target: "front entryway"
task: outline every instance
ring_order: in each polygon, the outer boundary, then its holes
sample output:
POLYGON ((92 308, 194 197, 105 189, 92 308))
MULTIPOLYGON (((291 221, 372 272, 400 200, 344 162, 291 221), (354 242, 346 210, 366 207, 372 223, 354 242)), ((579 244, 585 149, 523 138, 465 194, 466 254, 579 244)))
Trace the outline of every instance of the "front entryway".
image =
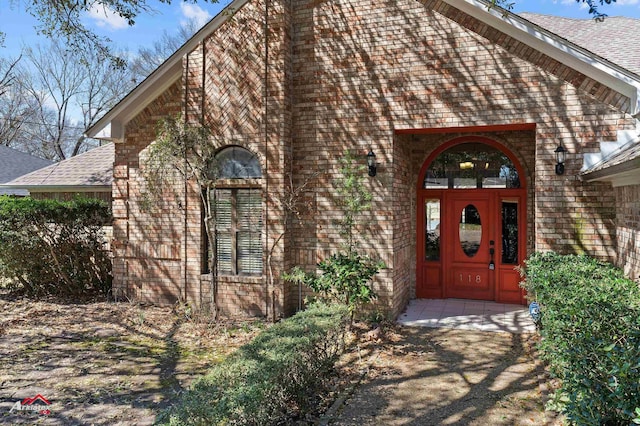
POLYGON ((523 293, 519 286, 519 274, 515 269, 522 261, 524 253, 526 195, 518 165, 513 157, 495 142, 482 138, 466 138, 451 142, 432 154, 423 168, 417 193, 418 200, 416 297, 421 298, 454 298, 496 301, 507 303, 523 303, 523 293))

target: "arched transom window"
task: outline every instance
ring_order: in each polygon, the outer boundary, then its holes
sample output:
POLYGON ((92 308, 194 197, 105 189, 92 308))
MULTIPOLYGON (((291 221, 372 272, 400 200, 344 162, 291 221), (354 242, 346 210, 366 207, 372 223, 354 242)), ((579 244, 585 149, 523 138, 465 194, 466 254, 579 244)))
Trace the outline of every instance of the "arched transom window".
POLYGON ((219 179, 214 194, 211 198, 215 215, 216 254, 217 268, 219 275, 261 275, 263 270, 263 253, 262 234, 263 222, 262 191, 258 180, 262 177, 261 167, 258 159, 255 154, 241 147, 232 146, 223 149, 214 157, 219 179))
POLYGON ((261 178, 262 174, 258 158, 251 152, 239 146, 231 146, 219 151, 215 157, 217 165, 219 169, 219 177, 222 179, 238 179, 261 178))
POLYGON ((472 142, 455 145, 438 155, 428 167, 423 184, 423 189, 458 189, 491 188, 520 188, 520 179, 515 165, 506 154, 494 147, 479 142, 472 142))

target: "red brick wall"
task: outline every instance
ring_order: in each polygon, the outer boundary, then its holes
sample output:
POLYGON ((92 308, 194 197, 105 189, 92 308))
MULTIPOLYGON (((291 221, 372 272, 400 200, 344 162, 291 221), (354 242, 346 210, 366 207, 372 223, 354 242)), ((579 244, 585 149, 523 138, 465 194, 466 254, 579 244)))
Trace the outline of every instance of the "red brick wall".
POLYGON ((273 305, 277 315, 291 313, 297 305, 298 291, 280 281, 281 272, 296 264, 313 271, 317 262, 339 249, 342 240, 335 224, 341 216, 334 194, 340 158, 348 148, 364 163, 366 153, 373 148, 379 163, 378 175, 364 183, 374 196, 372 211, 363 216, 357 239, 363 251, 383 260, 388 267, 374 280, 381 308, 397 315, 415 292, 415 187, 421 165, 437 146, 459 136, 456 127, 533 123, 536 131, 474 133, 494 139, 515 154, 525 167, 528 189, 528 250, 585 251, 613 261, 616 257, 615 235, 623 227, 615 222, 613 191, 607 185, 582 183, 577 177, 584 153, 597 151, 601 140, 615 140, 615 130, 633 127, 633 119, 619 110, 628 108, 630 100, 441 2, 355 0, 271 2, 266 87, 263 80, 265 70, 264 3, 257 0, 249 3, 184 59, 186 86, 177 85, 127 125, 126 143, 117 147, 113 211, 118 210, 115 233, 118 289, 128 285, 133 296, 156 300, 185 297, 197 303, 207 301, 208 287, 200 272, 200 211, 195 187, 185 201, 188 228, 184 239, 184 210, 177 209, 173 197, 156 216, 142 212, 138 206, 139 179, 137 155, 153 138, 153 125, 161 115, 186 109, 190 121, 202 121, 213 130, 215 146, 240 145, 257 154, 263 167, 262 189, 265 195, 265 253, 285 230, 281 199, 290 186, 306 185, 311 190, 305 194, 303 221, 294 221, 273 252, 274 287, 264 278, 224 278, 220 283, 220 299, 225 314, 267 314, 273 305), (554 175, 554 150, 560 142, 569 150, 565 176, 554 175), (396 135, 396 129, 453 128, 449 133, 417 136, 396 135))
POLYGON ((272 26, 268 41, 268 93, 264 83, 265 67, 264 4, 256 0, 240 10, 214 34, 182 59, 186 86, 181 83, 175 85, 127 125, 125 143, 117 145, 114 193, 116 215, 115 248, 116 292, 125 296, 160 303, 172 303, 177 300, 183 300, 206 308, 211 300, 210 275, 202 275, 202 252, 205 236, 201 231, 201 202, 197 185, 190 181, 185 194, 184 183, 178 180, 167 187, 165 197, 148 212, 140 195, 144 190, 140 161, 141 151, 155 138, 155 125, 159 118, 169 114, 184 113, 189 121, 196 123, 202 122, 212 130, 211 143, 217 148, 238 144, 258 155, 264 177, 256 182, 264 192, 264 249, 265 255, 273 249, 271 269, 265 264, 263 277, 218 277, 218 303, 223 315, 274 315, 278 317, 290 310, 292 296, 279 277, 285 269, 284 253, 290 245, 289 236, 280 237, 284 230, 281 200, 286 189, 284 171, 291 168, 289 87, 281 83, 288 80, 290 13, 282 3, 271 3, 269 21, 272 26), (267 271, 272 271, 273 285, 267 278, 267 271))
POLYGON ((327 171, 326 177, 318 182, 316 197, 319 213, 301 230, 299 262, 307 260, 308 269, 341 241, 332 222, 340 214, 335 209, 331 176, 337 172, 337 160, 346 147, 364 155, 372 146, 381 163, 380 174, 368 183, 374 194, 374 215, 370 216, 371 227, 361 233, 361 244, 386 262, 391 271, 379 277, 376 284, 381 295, 395 294, 385 302, 396 313, 413 290, 407 290, 408 283, 415 282, 415 271, 407 281, 405 267, 415 263, 415 241, 411 242, 411 255, 407 254, 406 234, 408 213, 415 229, 415 184, 420 165, 437 145, 451 139, 455 134, 420 138, 401 148, 402 138, 394 138, 394 129, 441 128, 518 123, 536 123, 536 133, 511 135, 485 134, 509 147, 522 161, 529 174, 529 250, 586 251, 611 260, 615 252, 615 233, 610 206, 615 200, 606 185, 580 183, 576 176, 582 164, 582 153, 598 151, 598 140, 615 140, 615 130, 632 127, 634 120, 614 107, 627 108, 629 100, 582 75, 463 14, 441 2, 396 1, 383 3, 372 1, 298 2, 294 15, 299 18, 294 39, 294 148, 302 169, 327 171), (555 176, 553 151, 561 142, 569 151, 566 175, 555 176), (412 176, 397 173, 410 163, 412 176))
POLYGON ((615 187, 616 203, 616 223, 618 256, 616 264, 623 269, 629 277, 636 280, 640 279, 640 185, 615 187))
POLYGON ((185 284, 182 278, 181 253, 184 217, 182 211, 176 209, 178 200, 173 197, 180 193, 180 182, 167 186, 167 196, 161 200, 153 200, 153 207, 146 207, 143 200, 144 182, 140 169, 140 157, 142 152, 155 138, 155 127, 158 120, 164 116, 177 114, 181 111, 182 99, 182 85, 179 81, 146 108, 135 118, 127 124, 125 142, 115 144, 114 182, 113 187, 113 253, 114 295, 119 298, 128 298, 156 303, 173 303, 185 295, 185 284))

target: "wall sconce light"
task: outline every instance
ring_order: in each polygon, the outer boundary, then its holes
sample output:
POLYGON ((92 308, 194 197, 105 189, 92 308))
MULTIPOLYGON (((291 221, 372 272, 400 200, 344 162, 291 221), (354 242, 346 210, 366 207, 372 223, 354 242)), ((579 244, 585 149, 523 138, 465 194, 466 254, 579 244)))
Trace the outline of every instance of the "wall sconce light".
POLYGON ((374 153, 371 149, 367 155, 368 175, 372 177, 376 176, 377 170, 376 157, 374 153))
POLYGON ((561 145, 559 145, 555 150, 556 159, 555 172, 558 175, 563 175, 565 171, 565 167, 564 164, 566 157, 566 149, 561 145))

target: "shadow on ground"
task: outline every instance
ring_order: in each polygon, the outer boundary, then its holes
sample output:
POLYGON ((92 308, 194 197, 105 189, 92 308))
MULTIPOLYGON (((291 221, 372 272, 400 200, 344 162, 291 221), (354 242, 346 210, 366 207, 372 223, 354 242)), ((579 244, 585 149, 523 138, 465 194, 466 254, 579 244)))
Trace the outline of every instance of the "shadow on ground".
POLYGON ((167 307, 142 306, 129 303, 92 302, 79 304, 0 297, 0 423, 7 424, 115 425, 152 424, 157 413, 185 389, 193 379, 203 374, 214 364, 221 361, 234 349, 250 340, 261 328, 250 324, 214 323, 190 318, 178 309, 167 307), (33 412, 11 410, 15 403, 40 394, 50 402, 50 414, 46 416, 33 412))
POLYGON ((531 425, 559 424, 553 413, 545 413, 539 383, 540 372, 532 354, 533 335, 473 331, 467 330, 398 327, 388 333, 384 342, 379 346, 370 368, 362 383, 331 420, 329 424, 338 425, 531 425))

